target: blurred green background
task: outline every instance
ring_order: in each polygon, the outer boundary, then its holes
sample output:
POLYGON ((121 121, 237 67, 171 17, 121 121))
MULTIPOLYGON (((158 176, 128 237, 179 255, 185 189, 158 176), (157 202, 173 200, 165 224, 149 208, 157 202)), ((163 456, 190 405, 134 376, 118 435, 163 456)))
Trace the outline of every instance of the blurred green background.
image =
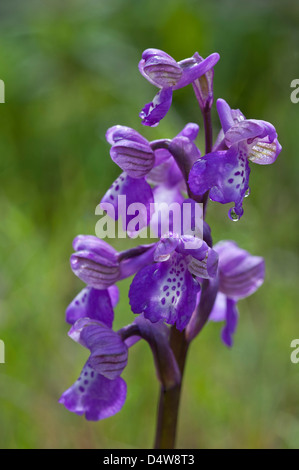
MULTIPOLYGON (((275 164, 267 167, 252 164, 250 197, 245 201, 245 215, 239 223, 232 223, 227 216, 228 207, 210 203, 208 217, 215 241, 234 238, 243 248, 266 258, 267 274, 265 283, 255 295, 239 303, 240 321, 233 350, 226 349, 220 341, 221 324, 209 324, 192 345, 187 365, 181 405, 177 446, 183 448, 299 448, 299 366, 290 362, 291 340, 299 337, 298 306, 298 238, 299 106, 290 102, 290 82, 299 76, 298 64, 299 6, 297 1, 200 1, 76 0, 43 2, 10 0, 0 4, 0 77, 6 83, 6 103, 0 105, 0 192, 1 196, 0 335, 6 346, 6 364, 0 364, 0 448, 148 448, 153 444, 158 388, 151 356, 146 344, 138 344, 130 352, 129 364, 124 373, 128 386, 128 397, 122 412, 106 421, 91 423, 69 412, 57 402, 61 394, 77 378, 88 353, 68 338, 64 314, 65 308, 83 285, 72 273, 69 266, 72 239, 79 233, 92 234, 97 220, 94 211, 103 194, 120 171, 110 159, 104 131, 111 125, 120 124, 133 127, 151 140, 176 135, 188 120, 203 124, 191 87, 176 91, 171 111, 156 129, 142 127, 138 114, 143 105, 152 99, 156 90, 138 72, 137 65, 143 50, 152 47, 163 49, 178 60, 189 57, 197 50, 203 57, 217 50, 222 57, 215 69, 215 96, 225 98, 233 108, 240 108, 247 117, 268 120, 276 126, 283 151, 275 164)), ((128 280, 120 283, 121 301, 116 310, 116 328, 133 320, 127 298, 128 280)), ((215 129, 219 128, 218 118, 213 110, 215 129)), ((127 244, 115 241, 114 246, 123 249, 127 244)), ((202 132, 197 144, 203 145, 202 132)))

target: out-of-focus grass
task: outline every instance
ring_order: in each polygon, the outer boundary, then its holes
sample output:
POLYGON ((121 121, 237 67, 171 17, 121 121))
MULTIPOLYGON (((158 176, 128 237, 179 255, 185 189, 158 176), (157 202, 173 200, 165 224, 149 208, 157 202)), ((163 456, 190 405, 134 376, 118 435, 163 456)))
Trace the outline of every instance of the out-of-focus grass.
MULTIPOLYGON (((290 102, 290 81, 298 77, 298 6, 296 2, 253 1, 245 5, 233 0, 199 2, 178 0, 159 2, 75 0, 64 2, 15 1, 1 5, 1 31, 0 77, 6 83, 6 103, 0 106, 1 195, 0 336, 6 344, 6 364, 0 366, 0 447, 5 448, 79 448, 94 447, 105 448, 150 447, 153 440, 158 391, 151 355, 146 344, 138 344, 130 352, 129 364, 124 374, 128 384, 128 398, 122 412, 106 421, 92 424, 66 411, 57 401, 61 394, 77 377, 88 354, 66 336, 68 328, 64 321, 64 309, 83 284, 71 274, 68 261, 73 237, 79 233, 94 233, 96 204, 119 172, 109 157, 109 148, 104 138, 106 129, 113 124, 131 125, 151 139, 174 136, 188 120, 198 122, 200 117, 191 87, 176 92, 172 110, 156 129, 143 128, 138 117, 141 108, 157 91, 138 74, 137 66, 142 50, 148 47, 162 48, 179 60, 192 55, 196 49, 203 55, 219 50, 222 59, 215 69, 215 95, 224 98, 234 107, 239 107, 247 116, 271 121, 277 128, 283 151, 275 165, 268 167, 252 165, 250 197, 246 200, 244 218, 235 225, 226 217, 228 207, 210 203, 208 218, 215 240, 231 238, 253 253, 264 256, 267 264, 267 281, 254 296, 240 303, 240 322, 233 350, 226 350, 219 339, 221 325, 208 325, 191 347, 185 375, 178 438, 178 447, 299 448, 299 367, 290 362, 290 341, 299 335, 298 312, 298 147, 299 106, 290 102)), ((132 321, 127 296, 129 283, 128 279, 120 284, 121 300, 116 310, 116 327, 132 321)), ((215 128, 219 125, 214 111, 215 128)))

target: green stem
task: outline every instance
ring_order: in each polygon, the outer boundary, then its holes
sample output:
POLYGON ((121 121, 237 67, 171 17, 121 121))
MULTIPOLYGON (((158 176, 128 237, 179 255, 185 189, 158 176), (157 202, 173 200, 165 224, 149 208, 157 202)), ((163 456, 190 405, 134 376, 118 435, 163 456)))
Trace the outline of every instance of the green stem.
POLYGON ((165 390, 161 385, 157 425, 156 431, 155 444, 155 449, 173 449, 175 445, 176 433, 180 400, 183 376, 186 358, 189 344, 185 337, 185 332, 179 332, 174 325, 171 329, 170 343, 178 364, 181 374, 181 379, 179 384, 169 390, 165 390))

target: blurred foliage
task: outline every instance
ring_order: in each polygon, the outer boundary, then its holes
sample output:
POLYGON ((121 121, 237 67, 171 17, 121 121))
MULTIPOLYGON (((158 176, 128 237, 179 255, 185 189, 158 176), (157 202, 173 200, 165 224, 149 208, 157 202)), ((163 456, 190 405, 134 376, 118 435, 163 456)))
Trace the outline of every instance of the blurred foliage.
MULTIPOLYGON (((266 257, 268 279, 253 297, 240 302, 240 322, 233 349, 228 351, 220 341, 221 325, 209 324, 192 345, 188 359, 183 391, 177 446, 181 448, 299 448, 299 367, 290 362, 290 341, 299 336, 298 313, 298 150, 299 106, 290 102, 290 82, 298 76, 298 1, 291 1, 183 0, 141 2, 137 0, 76 0, 43 2, 9 0, 0 5, 0 77, 6 83, 6 103, 0 106, 1 195, 0 336, 6 344, 6 364, 0 366, 0 448, 115 448, 152 447, 158 391, 151 355, 146 344, 139 344, 130 351, 130 360, 124 376, 128 384, 128 398, 122 412, 106 421, 91 423, 66 411, 57 401, 61 394, 76 379, 87 356, 86 352, 68 338, 64 315, 65 308, 83 285, 68 268, 72 239, 79 233, 94 233, 96 204, 120 171, 109 159, 109 147, 105 140, 105 131, 110 125, 121 124, 133 127, 151 139, 175 136, 187 121, 202 122, 191 87, 176 91, 171 111, 156 129, 142 127, 137 113, 153 97, 156 90, 139 75, 137 67, 142 51, 148 47, 162 48, 178 60, 190 56, 197 50, 203 56, 218 50, 222 57, 215 69, 215 95, 226 99, 232 106, 242 109, 246 116, 270 121, 276 126, 283 151, 275 164, 269 167, 252 165, 250 198, 246 199, 244 218, 235 225, 227 217, 228 207, 210 203, 208 218, 215 240, 231 238, 253 253, 266 257)), ((116 327, 132 321, 127 297, 128 280, 121 283, 121 301, 116 310, 116 327)), ((220 127, 214 110, 215 129, 220 127)), ((202 146, 202 135, 197 143, 202 146)))

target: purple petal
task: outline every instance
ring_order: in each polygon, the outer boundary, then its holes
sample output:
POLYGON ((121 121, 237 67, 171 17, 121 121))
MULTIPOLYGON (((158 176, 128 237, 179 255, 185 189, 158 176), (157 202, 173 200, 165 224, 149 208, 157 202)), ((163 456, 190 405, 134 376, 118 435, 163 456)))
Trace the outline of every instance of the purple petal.
MULTIPOLYGON (((184 179, 182 173, 177 164, 175 160, 166 149, 162 154, 162 158, 160 158, 160 152, 158 156, 160 163, 151 170, 146 177, 146 180, 150 183, 156 185, 164 185, 165 187, 172 188, 180 183, 183 187, 184 179), (168 157, 166 160, 165 158, 168 153, 168 157)), ((156 156, 159 151, 155 151, 156 156)))
POLYGON ((148 141, 143 136, 133 129, 129 127, 118 125, 117 125, 108 129, 106 133, 106 139, 109 144, 113 145, 117 142, 121 140, 124 140, 138 143, 146 145, 148 145, 148 141))
POLYGON ((123 371, 127 364, 128 356, 128 352, 127 347, 118 334, 104 324, 88 318, 80 318, 72 327, 68 335, 74 340, 90 350, 91 354, 89 359, 89 363, 96 372, 111 380, 117 378, 123 371))
POLYGON ((173 67, 177 67, 177 62, 169 55, 163 51, 158 49, 151 48, 145 50, 142 55, 142 58, 138 66, 140 73, 151 83, 156 86, 160 87, 161 85, 155 81, 155 77, 150 74, 146 73, 145 67, 148 62, 152 60, 156 62, 156 65, 164 62, 173 66, 173 67))
POLYGON ((238 311, 236 306, 236 302, 234 300, 227 298, 226 307, 226 324, 223 329, 221 337, 225 345, 229 346, 230 348, 233 344, 233 334, 235 333, 238 321, 238 311))
POLYGON ((169 110, 172 102, 172 88, 162 88, 157 94, 154 98, 153 101, 147 104, 140 113, 140 117, 142 120, 142 124, 149 126, 154 127, 158 125, 161 119, 163 119, 169 110))
POLYGON ((182 76, 182 70, 175 60, 170 57, 158 55, 150 55, 143 63, 139 64, 143 71, 143 75, 152 83, 161 88, 171 87, 175 85, 179 81, 182 76))
POLYGON ((214 306, 218 290, 218 277, 213 278, 215 279, 210 280, 204 279, 201 284, 201 292, 197 296, 197 305, 186 328, 186 338, 189 342, 195 338, 200 332, 203 328, 209 319, 214 306))
POLYGON ((281 151, 282 148, 276 137, 270 144, 267 137, 254 143, 249 152, 248 159, 253 162, 262 165, 272 164, 274 162, 281 151))
POLYGON ((163 236, 159 242, 158 241, 157 246, 155 250, 154 258, 156 262, 159 261, 165 261, 169 259, 171 255, 176 249, 180 241, 179 237, 176 237, 171 234, 170 236, 163 236))
POLYGON ((243 120, 233 125, 225 134, 225 140, 228 147, 245 140, 249 143, 257 138, 263 139, 265 137, 269 136, 271 143, 277 135, 274 126, 267 122, 259 120, 243 120))
POLYGON ((103 257, 107 258, 111 257, 111 258, 115 257, 117 252, 111 245, 95 236, 91 235, 78 235, 73 242, 73 247, 75 251, 91 251, 103 257))
POLYGON ((196 202, 192 199, 187 198, 183 201, 181 206, 182 208, 181 233, 183 235, 192 235, 193 239, 195 236, 202 240, 203 238, 204 227, 203 214, 203 204, 196 202))
POLYGON ((232 111, 230 107, 226 101, 221 98, 217 100, 216 104, 217 110, 221 124, 222 128, 225 134, 234 124, 234 120, 232 115, 232 111))
POLYGON ((163 319, 169 324, 175 325, 179 330, 183 330, 188 323, 196 304, 196 295, 200 288, 199 284, 193 278, 187 269, 187 264, 183 256, 176 253, 173 253, 170 259, 162 263, 158 263, 151 266, 147 266, 137 273, 130 287, 129 295, 131 308, 134 313, 141 313, 152 322, 156 322, 163 319))
POLYGON ((216 251, 207 246, 205 242, 202 242, 202 246, 200 248, 189 251, 190 255, 189 254, 188 270, 194 275, 199 278, 206 279, 215 278, 217 274, 218 264, 218 255, 216 251), (204 252, 204 257, 202 256, 204 252))
POLYGON ((220 322, 225 321, 226 317, 226 295, 220 292, 218 292, 216 298, 213 308, 209 317, 209 321, 218 322, 220 322))
POLYGON ((214 145, 212 149, 212 151, 213 153, 219 151, 227 150, 228 148, 225 142, 225 137, 223 129, 221 129, 217 137, 214 145))
POLYGON ((74 249, 77 250, 75 254, 71 255, 70 261, 73 272, 77 276, 88 285, 97 289, 105 289, 114 284, 119 279, 119 267, 116 256, 117 252, 110 245, 94 236, 78 236, 74 241, 74 249))
POLYGON ((87 420, 97 421, 112 416, 121 410, 125 402, 127 389, 126 384, 122 378, 118 378, 114 380, 110 380, 95 372, 87 361, 84 367, 79 378, 69 389, 64 392, 59 401, 62 404, 70 411, 80 415, 84 414, 87 420))
MULTIPOLYGON (((119 294, 119 290, 117 286, 115 285, 113 285, 108 288, 108 292, 110 297, 111 303, 113 308, 118 304, 120 295, 119 294)), ((109 326, 108 324, 107 326, 109 326)))
POLYGON ((89 287, 86 287, 75 297, 66 310, 66 321, 71 324, 74 324, 78 319, 86 317, 103 322, 106 326, 111 328, 112 326, 114 315, 109 290, 100 290, 89 287))
POLYGON ((106 204, 111 204, 114 209, 112 213, 117 221, 121 216, 123 229, 127 232, 128 226, 132 227, 134 218, 138 215, 138 220, 136 220, 135 230, 130 229, 130 232, 139 231, 148 225, 151 217, 150 210, 150 204, 154 202, 153 192, 149 184, 143 178, 137 179, 132 178, 125 173, 122 173, 115 181, 102 199, 100 205, 103 210, 107 210, 106 204))
POLYGON ((177 137, 182 136, 182 137, 186 137, 191 141, 195 141, 196 137, 197 138, 199 130, 199 126, 195 123, 188 123, 177 136, 177 137))
MULTIPOLYGON (((193 86, 197 100, 198 100, 201 110, 203 111, 211 108, 214 100, 213 93, 213 84, 214 72, 213 67, 203 75, 193 82, 193 86)), ((199 63, 203 62, 203 58, 197 53, 193 55, 195 59, 199 63)))
POLYGON ((132 250, 128 250, 124 252, 120 253, 121 258, 120 263, 120 279, 124 279, 131 276, 145 266, 154 262, 154 253, 156 248, 156 244, 151 245, 142 245, 132 250), (131 256, 129 256, 132 251, 134 251, 131 256), (137 252, 140 250, 140 253, 137 252), (125 255, 128 253, 128 256, 125 255))
POLYGON ((220 58, 219 53, 213 53, 199 63, 197 62, 195 58, 186 59, 182 61, 178 62, 183 71, 182 77, 176 84, 173 88, 175 90, 186 86, 190 84, 200 77, 213 68, 220 58))
POLYGON ((248 188, 249 175, 250 171, 247 159, 247 147, 241 144, 232 146, 228 151, 214 152, 206 155, 198 160, 191 169, 189 176, 189 184, 191 191, 202 196, 206 191, 210 190, 210 198, 215 201, 219 202, 223 204, 230 202, 235 202, 235 211, 240 218, 243 212, 242 206, 242 202, 248 188))
POLYGON ((155 158, 154 153, 148 143, 144 144, 144 143, 129 141, 131 140, 120 140, 115 144, 113 145, 110 151, 110 155, 112 160, 124 171, 131 177, 139 179, 145 176, 153 167, 155 158))
POLYGON ((186 179, 188 178, 188 174, 190 169, 194 163, 200 156, 200 152, 195 143, 191 141, 186 137, 182 136, 178 136, 173 139, 170 144, 169 149, 179 166, 183 174, 186 179))
POLYGON ((181 229, 181 205, 184 199, 180 190, 180 185, 174 186, 172 189, 163 185, 158 185, 154 190, 155 211, 152 216, 150 224, 151 230, 158 238, 170 232, 180 233, 181 229))
POLYGON ((234 242, 228 241, 217 243, 214 248, 219 253, 219 269, 220 275, 219 289, 229 297, 236 300, 249 296, 255 292, 263 283, 265 275, 265 268, 264 259, 261 257, 253 256, 248 252, 238 247, 234 242))
POLYGON ((231 109, 231 113, 233 120, 235 124, 246 119, 243 113, 238 109, 231 109))

